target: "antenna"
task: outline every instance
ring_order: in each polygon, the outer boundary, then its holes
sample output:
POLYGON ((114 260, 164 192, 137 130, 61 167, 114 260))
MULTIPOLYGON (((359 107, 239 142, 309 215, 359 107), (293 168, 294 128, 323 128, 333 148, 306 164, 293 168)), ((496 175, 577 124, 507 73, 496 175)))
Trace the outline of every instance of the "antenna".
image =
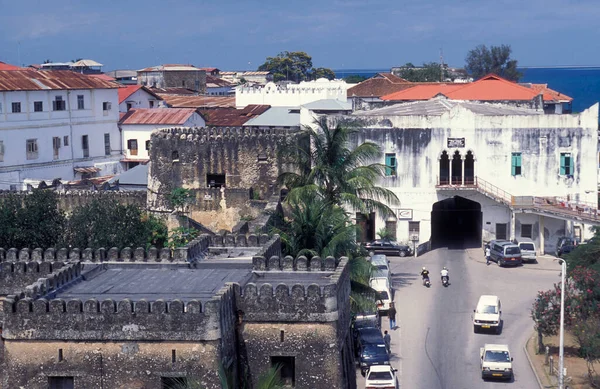
POLYGON ((444 68, 443 54, 443 50, 444 49, 440 48, 440 82, 443 82, 444 68))

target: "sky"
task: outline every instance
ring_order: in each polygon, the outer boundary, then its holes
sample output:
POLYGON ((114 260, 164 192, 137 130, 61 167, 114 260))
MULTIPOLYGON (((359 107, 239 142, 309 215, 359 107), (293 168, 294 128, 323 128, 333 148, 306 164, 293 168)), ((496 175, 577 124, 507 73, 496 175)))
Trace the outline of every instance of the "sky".
POLYGON ((98 1, 83 0, 37 1, 0 0, 0 61, 18 65, 41 63, 45 60, 63 62, 79 58, 93 59, 105 65, 102 70, 137 69, 167 63, 184 63, 202 67, 217 67, 222 70, 254 70, 268 58, 284 51, 303 51, 312 56, 314 66, 335 69, 384 69, 410 62, 416 64, 438 61, 442 50, 445 64, 461 67, 469 50, 480 44, 493 45, 508 44, 512 46, 513 56, 523 66, 600 65, 600 7, 596 0, 394 0, 282 0, 194 1, 190 0, 98 1))

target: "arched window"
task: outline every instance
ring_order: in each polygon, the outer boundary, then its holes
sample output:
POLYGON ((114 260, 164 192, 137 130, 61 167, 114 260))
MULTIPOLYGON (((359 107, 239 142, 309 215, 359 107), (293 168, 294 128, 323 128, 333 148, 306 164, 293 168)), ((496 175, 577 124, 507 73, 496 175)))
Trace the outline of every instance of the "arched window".
POLYGON ((459 151, 455 151, 452 158, 452 164, 451 168, 452 176, 452 184, 455 185, 462 185, 462 162, 463 162, 460 154, 459 151))
POLYGON ((475 180, 474 181, 475 176, 474 167, 474 157, 472 152, 468 151, 465 157, 464 166, 464 184, 467 185, 473 185, 475 180))
POLYGON ((440 158, 440 164, 439 181, 439 185, 448 185, 450 182, 449 177, 450 179, 450 172, 449 157, 447 152, 443 151, 440 158))

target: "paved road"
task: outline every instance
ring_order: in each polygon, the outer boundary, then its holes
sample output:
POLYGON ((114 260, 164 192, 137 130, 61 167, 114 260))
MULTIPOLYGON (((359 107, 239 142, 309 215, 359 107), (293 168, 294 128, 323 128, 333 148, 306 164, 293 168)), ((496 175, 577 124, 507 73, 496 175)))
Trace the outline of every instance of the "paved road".
MULTIPOLYGON (((514 382, 508 384, 511 389, 534 389, 538 387, 523 350, 524 345, 533 328, 530 312, 530 308, 538 290, 546 290, 559 280, 559 265, 550 261, 539 265, 526 265, 516 268, 500 268, 494 264, 486 266, 482 259, 482 249, 464 250, 437 249, 418 258, 390 258, 392 271, 394 275, 395 299, 398 311, 400 329, 392 332, 392 365, 399 370, 401 388, 418 389, 464 389, 505 387, 505 382, 482 382, 479 368, 479 348, 485 343, 504 343, 509 345, 514 358, 514 382), (494 294, 499 296, 503 305, 504 328, 501 335, 474 333, 470 316, 481 294, 494 294), (422 286, 419 274, 422 266, 426 266, 432 273, 432 285, 429 290, 422 286), (451 284, 447 289, 442 286, 438 275, 443 265, 449 268, 451 284)), ((388 321, 384 318, 383 330, 389 328, 388 321)), ((359 387, 364 387, 364 377, 359 383, 359 387)))

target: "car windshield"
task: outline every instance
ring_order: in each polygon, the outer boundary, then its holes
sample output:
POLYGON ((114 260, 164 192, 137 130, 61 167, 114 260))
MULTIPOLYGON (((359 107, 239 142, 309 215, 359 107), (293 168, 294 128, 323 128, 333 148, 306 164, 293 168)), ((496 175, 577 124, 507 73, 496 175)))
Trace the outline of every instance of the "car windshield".
POLYGON ((480 309, 479 313, 486 314, 497 314, 497 307, 495 306, 491 306, 487 305, 482 307, 484 308, 480 309))
POLYGON ((357 320, 354 325, 354 326, 356 329, 363 328, 371 328, 371 327, 375 328, 377 327, 377 323, 376 319, 365 319, 361 320, 357 320))
POLYGON ((387 300, 389 299, 388 294, 386 291, 382 291, 384 292, 379 292, 378 295, 380 300, 387 300))
POLYGON ((391 372, 387 372, 383 371, 385 372, 370 372, 367 379, 370 380, 393 380, 393 376, 392 376, 391 372))
POLYGON ((375 356, 383 356, 387 355, 387 351, 386 350, 385 345, 376 345, 372 344, 370 345, 366 345, 364 348, 364 353, 367 354, 375 356))
POLYGON ((521 242, 520 247, 522 250, 527 250, 534 251, 535 249, 533 244, 531 243, 522 243, 521 242))
POLYGON ((505 251, 507 255, 508 254, 520 254, 520 249, 517 247, 507 247, 505 251))
POLYGON ((379 265, 378 264, 377 269, 382 270, 388 270, 388 266, 386 265, 379 265))
POLYGON ((487 351, 486 351, 484 360, 488 362, 510 362, 510 357, 508 352, 506 351, 493 351, 489 350, 487 351))

